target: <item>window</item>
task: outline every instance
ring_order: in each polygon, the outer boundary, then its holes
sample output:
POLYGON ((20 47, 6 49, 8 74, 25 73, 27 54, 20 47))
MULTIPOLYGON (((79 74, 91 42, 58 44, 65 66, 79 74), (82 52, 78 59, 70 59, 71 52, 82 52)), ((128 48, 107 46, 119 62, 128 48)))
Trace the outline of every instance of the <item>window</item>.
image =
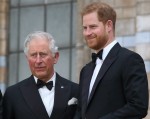
POLYGON ((60 58, 58 62, 55 67, 56 71, 57 72, 62 76, 66 78, 75 82, 78 80, 75 77, 76 71, 75 58, 76 48, 75 50, 76 38, 76 26, 75 28, 76 20, 76 0, 11 0, 10 3, 10 20, 9 24, 10 24, 9 38, 8 59, 8 85, 11 85, 16 83, 30 76, 31 74, 30 70, 28 66, 27 61, 23 52, 23 45, 25 38, 30 32, 42 30, 51 33, 56 41, 56 44, 59 48, 60 54, 60 58))

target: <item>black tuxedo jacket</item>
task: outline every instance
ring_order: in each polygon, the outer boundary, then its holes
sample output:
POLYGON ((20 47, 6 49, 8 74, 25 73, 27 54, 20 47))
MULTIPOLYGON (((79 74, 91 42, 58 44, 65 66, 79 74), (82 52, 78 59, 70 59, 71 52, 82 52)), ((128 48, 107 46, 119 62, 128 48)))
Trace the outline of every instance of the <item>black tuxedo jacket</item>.
POLYGON ((90 95, 89 100, 88 99, 88 95, 89 87, 91 79, 95 65, 95 63, 91 62, 84 67, 81 71, 80 78, 80 98, 79 106, 77 114, 75 118, 78 119, 80 118, 85 119, 140 119, 146 116, 148 108, 148 86, 147 77, 143 60, 142 59, 139 55, 122 47, 117 43, 111 50, 104 61, 100 70, 90 95))
POLYGON ((72 97, 76 97, 77 99, 78 91, 78 85, 68 80, 61 77, 57 74, 56 77, 55 92, 54 101, 54 105, 52 113, 50 117, 48 115, 45 108, 37 88, 33 76, 30 77, 12 86, 8 87, 4 95, 3 104, 3 115, 4 119, 72 119, 73 116, 76 109, 76 106, 74 105, 68 106, 68 102, 72 97))

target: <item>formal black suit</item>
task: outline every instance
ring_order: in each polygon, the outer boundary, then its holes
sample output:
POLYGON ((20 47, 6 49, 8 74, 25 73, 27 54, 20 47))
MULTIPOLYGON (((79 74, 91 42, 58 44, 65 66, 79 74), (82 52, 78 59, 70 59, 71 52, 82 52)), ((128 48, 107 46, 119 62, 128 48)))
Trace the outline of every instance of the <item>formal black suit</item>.
POLYGON ((47 113, 41 98, 35 83, 33 76, 30 77, 12 86, 8 87, 4 95, 3 106, 3 113, 4 119, 63 119, 72 119, 72 115, 73 116, 76 109, 76 106, 74 105, 68 106, 68 102, 72 97, 76 97, 77 99, 78 91, 78 85, 68 80, 63 78, 57 74, 56 75, 55 93, 54 100, 54 105, 52 113, 50 117, 50 118, 49 117, 47 113), (67 113, 70 112, 69 114, 67 113))
POLYGON ((143 60, 142 59, 139 55, 122 47, 121 47, 118 42, 110 51, 105 59, 99 72, 91 92, 89 100, 87 100, 88 98, 88 93, 91 79, 95 65, 95 63, 91 62, 84 67, 81 71, 80 78, 80 97, 79 110, 77 116, 76 114, 76 119, 82 118, 83 119, 141 119, 146 116, 148 108, 148 88, 147 77, 143 60))

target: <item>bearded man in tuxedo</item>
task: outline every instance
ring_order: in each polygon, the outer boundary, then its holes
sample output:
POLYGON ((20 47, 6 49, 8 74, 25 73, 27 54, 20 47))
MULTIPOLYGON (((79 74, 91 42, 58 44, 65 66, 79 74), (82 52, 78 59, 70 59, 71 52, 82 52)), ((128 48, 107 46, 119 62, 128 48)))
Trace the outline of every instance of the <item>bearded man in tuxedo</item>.
POLYGON ((85 6, 82 12, 82 18, 83 34, 88 47, 95 51, 95 54, 92 55, 92 61, 85 65, 81 71, 80 76, 80 81, 79 85, 80 92, 78 113, 76 115, 76 119, 140 119, 144 118, 147 114, 148 108, 148 83, 147 76, 143 59, 140 55, 134 52, 122 47, 115 38, 115 33, 116 13, 114 9, 109 5, 104 3, 99 2, 95 2, 85 6))

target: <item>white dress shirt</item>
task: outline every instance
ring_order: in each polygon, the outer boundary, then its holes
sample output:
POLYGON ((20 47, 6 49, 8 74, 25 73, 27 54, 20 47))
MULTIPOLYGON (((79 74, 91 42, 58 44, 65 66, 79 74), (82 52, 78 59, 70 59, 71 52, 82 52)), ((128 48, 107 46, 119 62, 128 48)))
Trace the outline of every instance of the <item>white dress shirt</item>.
MULTIPOLYGON (((38 89, 40 95, 46 110, 49 116, 49 118, 51 114, 53 109, 54 103, 54 99, 55 89, 54 91, 55 87, 54 89, 55 85, 56 77, 56 73, 54 73, 54 74, 50 80, 46 82, 53 81, 53 86, 51 90, 49 90, 46 86, 42 86, 44 87, 38 89)), ((34 76, 35 81, 37 84, 37 77, 34 76)))
POLYGON ((94 84, 99 71, 103 62, 104 61, 98 58, 96 60, 96 66, 94 70, 90 84, 89 91, 89 97, 90 95, 90 94, 92 90, 94 84))
POLYGON ((115 39, 113 42, 106 46, 103 50, 102 56, 102 60, 98 58, 96 60, 96 66, 93 73, 92 78, 90 83, 89 92, 88 99, 90 96, 90 94, 91 92, 96 79, 100 69, 103 63, 103 62, 108 54, 112 48, 117 42, 115 39))

